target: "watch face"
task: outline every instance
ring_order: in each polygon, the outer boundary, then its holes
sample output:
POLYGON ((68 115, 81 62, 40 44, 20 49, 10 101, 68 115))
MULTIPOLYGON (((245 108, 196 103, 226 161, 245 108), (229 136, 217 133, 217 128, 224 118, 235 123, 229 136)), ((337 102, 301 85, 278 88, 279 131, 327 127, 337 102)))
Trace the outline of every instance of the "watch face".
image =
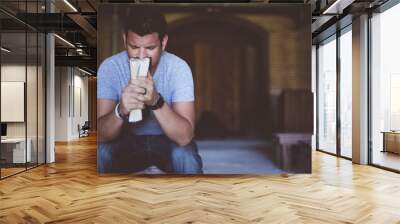
POLYGON ((157 109, 162 107, 164 103, 164 100, 161 94, 158 96, 160 96, 158 100, 156 105, 157 109))
POLYGON ((159 97, 156 103, 154 104, 156 105, 150 106, 151 111, 152 110, 156 110, 162 107, 164 103, 164 100, 161 94, 159 94, 159 97))

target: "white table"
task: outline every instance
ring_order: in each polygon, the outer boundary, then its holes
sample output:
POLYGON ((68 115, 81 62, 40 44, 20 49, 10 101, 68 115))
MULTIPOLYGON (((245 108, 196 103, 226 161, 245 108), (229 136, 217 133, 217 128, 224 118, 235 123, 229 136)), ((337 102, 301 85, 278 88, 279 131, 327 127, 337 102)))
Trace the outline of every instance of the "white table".
MULTIPOLYGON (((7 152, 11 152, 12 150, 12 163, 20 163, 31 162, 31 145, 32 143, 30 138, 27 138, 25 143, 25 139, 26 138, 8 138, 4 139, 1 139, 2 151, 2 156, 4 159, 3 155, 7 152), (26 150, 25 152, 25 145, 27 145, 26 150), (27 141, 28 144, 26 144, 27 141)), ((11 158, 8 159, 11 160, 11 158)))

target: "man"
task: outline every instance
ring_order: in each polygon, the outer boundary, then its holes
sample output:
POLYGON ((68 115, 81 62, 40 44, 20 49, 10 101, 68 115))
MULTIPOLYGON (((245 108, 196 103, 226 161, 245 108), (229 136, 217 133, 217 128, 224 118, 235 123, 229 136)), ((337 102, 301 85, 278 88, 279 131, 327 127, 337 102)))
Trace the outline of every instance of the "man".
POLYGON ((106 59, 100 66, 98 72, 98 151, 98 169, 99 173, 110 172, 134 172, 141 171, 153 165, 168 173, 202 173, 202 161, 193 138, 195 126, 194 95, 192 73, 186 62, 174 55, 165 51, 168 39, 165 17, 155 11, 134 12, 131 17, 125 19, 123 39, 127 50, 106 59), (147 78, 131 80, 129 62, 129 58, 144 58, 151 57, 151 64, 147 78), (143 120, 136 123, 128 123, 129 112, 137 109, 150 112, 143 120))

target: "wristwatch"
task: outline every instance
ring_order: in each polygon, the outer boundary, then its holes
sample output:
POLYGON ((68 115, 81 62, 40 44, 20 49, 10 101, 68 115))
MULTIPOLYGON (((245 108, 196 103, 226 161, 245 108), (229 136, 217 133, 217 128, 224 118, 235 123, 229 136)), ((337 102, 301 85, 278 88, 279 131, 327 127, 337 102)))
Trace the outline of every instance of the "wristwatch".
POLYGON ((155 104, 148 107, 152 110, 156 110, 162 107, 164 104, 165 103, 163 98, 161 94, 160 93, 158 94, 159 96, 155 104))
POLYGON ((129 120, 128 119, 128 116, 130 115, 123 115, 120 111, 120 104, 119 102, 116 106, 114 111, 116 116, 121 119, 125 121, 129 120))

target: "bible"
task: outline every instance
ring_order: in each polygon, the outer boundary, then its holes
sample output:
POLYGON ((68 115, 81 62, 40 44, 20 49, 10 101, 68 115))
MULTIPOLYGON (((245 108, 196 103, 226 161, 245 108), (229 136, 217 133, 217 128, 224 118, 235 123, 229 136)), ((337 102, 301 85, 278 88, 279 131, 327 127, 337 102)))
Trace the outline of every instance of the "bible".
MULTIPOLYGON (((147 76, 148 70, 149 70, 151 61, 150 58, 145 58, 141 59, 135 58, 130 58, 131 79, 137 79, 142 78, 147 76)), ((129 122, 137 122, 142 120, 143 118, 142 114, 142 110, 138 109, 136 110, 130 111, 129 118, 129 122)))

